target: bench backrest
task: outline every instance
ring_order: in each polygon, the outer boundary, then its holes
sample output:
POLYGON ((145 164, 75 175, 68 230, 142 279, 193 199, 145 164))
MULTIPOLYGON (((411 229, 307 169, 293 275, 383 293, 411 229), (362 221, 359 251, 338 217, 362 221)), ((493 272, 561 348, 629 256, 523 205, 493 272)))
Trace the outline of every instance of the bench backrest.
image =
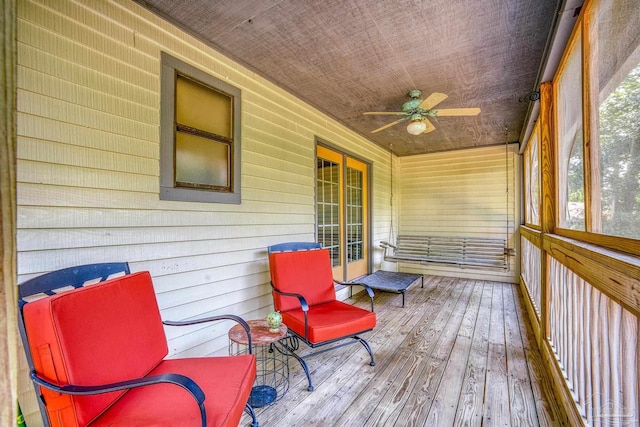
POLYGON ((498 238, 469 237, 433 236, 399 235, 396 244, 396 248, 393 255, 395 258, 436 263, 504 268, 506 264, 505 249, 505 240, 498 238))
MULTIPOLYGON (((24 325, 36 372, 46 380, 59 385, 98 385, 142 377, 152 370, 168 353, 166 339, 150 275, 147 271, 131 274, 27 303, 23 307, 24 325)), ((125 392, 115 392, 89 396, 59 395, 48 390, 42 390, 51 423, 65 426, 84 425, 90 422, 120 397, 125 392)))

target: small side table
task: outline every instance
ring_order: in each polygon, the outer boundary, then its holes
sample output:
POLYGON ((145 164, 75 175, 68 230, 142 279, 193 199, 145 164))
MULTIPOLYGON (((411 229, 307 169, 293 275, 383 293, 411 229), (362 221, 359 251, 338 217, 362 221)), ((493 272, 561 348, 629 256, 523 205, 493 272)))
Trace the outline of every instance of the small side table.
MULTIPOLYGON (((278 341, 286 337, 288 329, 286 325, 282 324, 277 332, 270 332, 265 320, 249 320, 249 324, 252 340, 252 351, 256 358, 257 370, 255 384, 250 395, 249 402, 253 407, 263 407, 271 404, 280 399, 289 389, 289 375, 288 352, 278 341)), ((238 324, 231 328, 228 333, 229 339, 229 355, 248 354, 248 337, 243 327, 238 324)))

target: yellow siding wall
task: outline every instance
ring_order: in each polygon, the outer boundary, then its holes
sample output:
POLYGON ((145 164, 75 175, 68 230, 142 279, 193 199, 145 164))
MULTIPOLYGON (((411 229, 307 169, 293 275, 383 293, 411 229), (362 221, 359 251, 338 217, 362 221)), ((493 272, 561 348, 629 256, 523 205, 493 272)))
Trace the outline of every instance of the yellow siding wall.
MULTIPOLYGON (((128 0, 110 1, 22 0, 18 2, 18 214, 18 282, 50 270, 99 261, 129 261, 133 271, 149 270, 153 277, 163 318, 176 319, 232 312, 248 319, 262 317, 272 308, 265 246, 289 240, 315 240, 315 137, 319 137, 372 163, 373 247, 388 237, 390 216, 389 195, 389 154, 316 110, 128 0), (162 50, 242 89, 242 205, 232 205, 159 201, 159 75, 162 50)), ((185 330, 167 329, 171 355, 203 355, 226 353, 228 323, 214 327, 198 326, 185 330)), ((41 424, 23 361, 21 402, 29 427, 41 424)), ((375 251, 375 270, 381 263, 381 252, 375 251)))
MULTIPOLYGON (((520 222, 519 191, 516 182, 519 175, 516 146, 511 144, 507 153, 504 146, 498 146, 414 156, 400 158, 400 219, 399 234, 506 238, 508 217, 508 246, 519 251, 520 244, 514 231, 520 222), (510 184, 508 198, 506 181, 510 184)), ((403 263, 400 267, 400 271, 499 281, 516 283, 519 276, 517 257, 513 255, 510 268, 508 272, 403 263)))

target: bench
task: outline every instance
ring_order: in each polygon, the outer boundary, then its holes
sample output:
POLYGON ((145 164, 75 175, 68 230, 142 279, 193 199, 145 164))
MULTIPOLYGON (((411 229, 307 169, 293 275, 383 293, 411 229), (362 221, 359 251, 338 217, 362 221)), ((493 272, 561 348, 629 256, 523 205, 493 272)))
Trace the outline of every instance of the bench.
POLYGON ((410 263, 447 265, 487 269, 496 269, 507 270, 509 266, 508 259, 510 252, 506 245, 505 239, 495 238, 435 236, 399 235, 395 244, 383 241, 379 245, 385 249, 384 261, 410 263))

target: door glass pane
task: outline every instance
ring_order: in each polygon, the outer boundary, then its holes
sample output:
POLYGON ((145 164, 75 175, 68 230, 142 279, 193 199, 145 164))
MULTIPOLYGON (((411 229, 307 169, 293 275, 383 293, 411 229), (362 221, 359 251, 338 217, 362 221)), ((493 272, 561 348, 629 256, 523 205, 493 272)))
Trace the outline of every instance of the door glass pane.
POLYGON ((593 107, 592 116, 597 117, 595 129, 594 148, 599 156, 598 176, 594 192, 600 201, 599 214, 601 224, 595 224, 594 231, 610 235, 640 239, 640 24, 640 8, 637 0, 597 1, 593 22, 591 46, 597 47, 591 66, 592 72, 591 93, 593 107))
POLYGON ((584 167, 582 101, 582 63, 580 34, 578 34, 575 42, 571 49, 564 68, 558 80, 557 97, 558 140, 558 180, 561 184, 558 189, 559 213, 559 227, 578 230, 585 230, 584 179, 584 167))
POLYGON ((362 221, 363 217, 363 174, 361 171, 347 167, 346 174, 346 184, 347 198, 346 202, 347 214, 346 220, 347 232, 347 262, 357 261, 363 259, 363 225, 362 221))
POLYGON ((340 233, 339 210, 340 195, 339 186, 339 165, 330 161, 324 159, 318 158, 317 169, 317 207, 318 223, 317 228, 318 241, 325 248, 329 249, 333 267, 340 265, 340 233))

